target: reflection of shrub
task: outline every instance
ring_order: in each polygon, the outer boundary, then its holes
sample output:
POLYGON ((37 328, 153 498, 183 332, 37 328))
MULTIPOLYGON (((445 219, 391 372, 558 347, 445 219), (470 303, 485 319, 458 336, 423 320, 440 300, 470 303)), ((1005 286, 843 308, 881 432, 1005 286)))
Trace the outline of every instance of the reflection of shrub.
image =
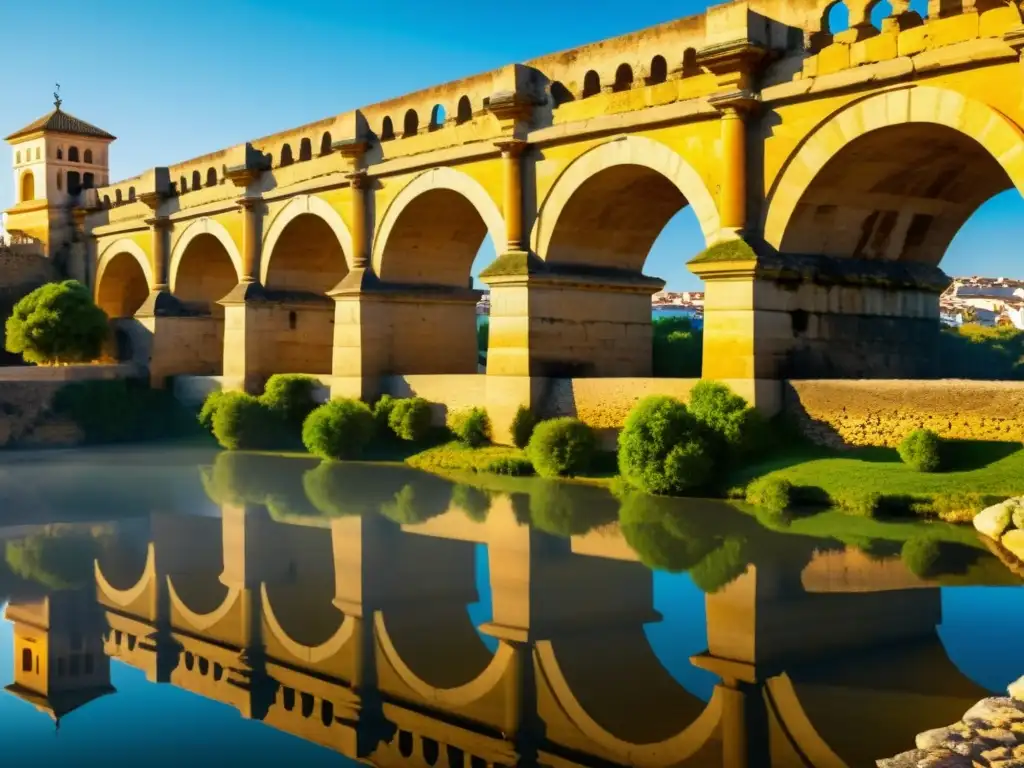
POLYGON ((38 534, 18 541, 8 541, 5 550, 6 562, 14 574, 53 590, 73 589, 89 584, 93 577, 93 563, 102 551, 102 543, 91 534, 78 532, 38 534))
POLYGON ((690 392, 687 409, 702 427, 712 443, 716 444, 723 458, 733 458, 753 450, 757 445, 763 426, 760 414, 747 403, 745 399, 731 391, 726 385, 711 380, 701 380, 690 392))
POLYGON ((650 396, 641 400, 629 414, 619 440, 618 464, 620 472, 627 483, 648 493, 663 494, 678 494, 702 485, 708 480, 712 466, 699 436, 697 423, 679 400, 665 396, 650 396))
POLYGON ((525 449, 528 445, 537 421, 531 410, 525 406, 520 406, 517 410, 515 415, 511 424, 511 432, 514 446, 520 449, 525 449))
POLYGON ((655 319, 652 324, 653 376, 658 377, 685 378, 697 378, 701 376, 703 339, 701 331, 693 329, 690 319, 677 317, 655 319))
POLYGON ((39 364, 88 362, 98 358, 108 335, 108 317, 94 302, 90 290, 82 283, 72 280, 45 284, 34 290, 18 301, 6 322, 5 346, 8 352, 21 355, 26 362, 39 364))
POLYGON ((312 513, 303 487, 302 474, 310 464, 308 460, 240 452, 223 452, 218 454, 211 469, 202 476, 204 487, 208 496, 217 504, 265 504, 271 512, 277 515, 303 515, 312 513))
POLYGON ((728 585, 747 570, 748 563, 743 539, 727 536, 718 547, 707 554, 695 565, 690 569, 689 573, 695 585, 707 594, 713 594, 728 585))
POLYGON ((214 436, 222 447, 229 450, 257 450, 271 448, 281 435, 281 424, 275 413, 257 398, 241 392, 233 392, 226 395, 220 400, 212 420, 214 436))
POLYGON ((535 427, 527 449, 528 456, 538 474, 544 477, 573 476, 584 473, 589 467, 596 449, 596 439, 591 428, 577 419, 569 417, 562 417, 541 422, 535 427))
POLYGON ((621 532, 628 545, 635 551, 641 561, 650 568, 675 573, 687 571, 699 562, 714 546, 713 539, 679 514, 678 508, 669 500, 627 491, 621 495, 621 503, 619 514, 621 532))
POLYGON ((752 481, 746 490, 746 501, 750 504, 776 512, 782 512, 789 508, 791 503, 792 484, 786 479, 769 476, 765 476, 752 481))
POLYGON ((389 417, 389 425, 393 431, 400 439, 413 442, 421 442, 426 438, 430 430, 432 417, 430 405, 425 399, 418 397, 400 399, 394 402, 389 417))
POLYGON ((528 476, 534 474, 534 470, 533 466, 528 459, 516 457, 502 457, 492 461, 486 466, 485 471, 493 474, 511 476, 528 476))
POLYGON ((457 411, 451 414, 449 418, 449 428, 458 440, 463 444, 470 447, 479 447, 491 442, 491 423, 485 408, 472 408, 467 410, 457 411))
POLYGON ((309 452, 322 458, 340 460, 358 458, 374 436, 375 428, 373 415, 366 403, 353 399, 337 399, 320 406, 311 413, 304 423, 302 433, 303 443, 309 452))
POLYGON ((905 437, 898 447, 898 452, 902 461, 907 465, 920 472, 937 472, 941 467, 941 457, 942 441, 938 434, 928 429, 917 429, 905 437))
POLYGON ((316 467, 305 472, 302 478, 302 486, 310 504, 321 514, 328 517, 358 516, 378 512, 381 505, 393 499, 395 482, 402 477, 401 471, 392 467, 383 467, 332 462, 324 462, 316 467))
POLYGON ((941 544, 936 538, 926 535, 920 535, 909 539, 903 545, 901 552, 901 558, 903 562, 912 573, 919 578, 929 578, 936 575, 941 557, 941 544))
POLYGON ((309 376, 290 374, 274 374, 267 380, 261 401, 280 417, 283 422, 297 429, 301 427, 305 419, 318 406, 313 394, 320 382, 309 376))
POLYGON ((452 490, 450 484, 437 478, 424 477, 406 485, 389 500, 381 505, 379 511, 382 516, 400 525, 413 525, 425 522, 430 519, 447 511, 452 499, 452 490))
POLYGON ((490 496, 484 491, 469 485, 460 484, 455 486, 452 495, 452 501, 453 505, 463 510, 470 519, 481 523, 486 520, 491 505, 490 496))

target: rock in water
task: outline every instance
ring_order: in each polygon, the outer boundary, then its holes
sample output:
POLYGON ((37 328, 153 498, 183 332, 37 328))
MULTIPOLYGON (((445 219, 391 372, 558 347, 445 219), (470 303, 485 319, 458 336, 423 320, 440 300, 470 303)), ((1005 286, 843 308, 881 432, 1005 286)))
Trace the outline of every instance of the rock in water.
POLYGON ((980 723, 982 728, 1008 728, 1015 722, 1024 721, 1024 703, 1020 702, 1008 697, 995 697, 981 700, 965 713, 963 721, 969 723, 975 722, 980 723))
POLYGON ((995 540, 999 541, 1005 531, 1010 527, 1012 520, 1013 507, 1004 502, 987 508, 978 513, 974 518, 973 523, 976 529, 983 534, 995 540))
POLYGON ((1024 530, 1017 529, 1013 529, 1006 532, 1000 540, 1001 545, 1018 559, 1024 561, 1024 530))

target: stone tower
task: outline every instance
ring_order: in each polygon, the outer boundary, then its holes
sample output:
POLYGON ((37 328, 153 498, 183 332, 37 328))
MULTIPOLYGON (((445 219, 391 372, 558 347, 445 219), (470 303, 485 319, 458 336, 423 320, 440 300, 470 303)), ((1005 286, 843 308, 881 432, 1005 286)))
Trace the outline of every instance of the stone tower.
MULTIPOLYGON (((82 189, 106 185, 109 181, 109 146, 114 136, 62 110, 60 97, 55 94, 55 109, 21 129, 7 136, 6 140, 12 148, 16 203, 7 212, 6 228, 14 245, 57 260, 68 260, 71 244, 76 240, 72 210, 82 189)), ((64 268, 75 272, 73 265, 63 264, 64 268)))

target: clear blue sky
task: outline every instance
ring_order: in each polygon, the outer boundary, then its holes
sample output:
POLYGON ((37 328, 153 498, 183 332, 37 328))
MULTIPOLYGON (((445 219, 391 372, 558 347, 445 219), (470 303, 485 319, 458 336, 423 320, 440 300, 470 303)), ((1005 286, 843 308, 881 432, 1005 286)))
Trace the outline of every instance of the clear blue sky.
MULTIPOLYGON (((54 83, 60 81, 66 110, 119 136, 111 152, 111 179, 125 178, 155 165, 171 164, 227 146, 435 84, 701 11, 708 4, 699 0, 615 0, 519 0, 513 5, 456 0, 440 3, 417 0, 390 0, 385 5, 345 0, 187 0, 155 5, 123 0, 83 3, 79 0, 40 0, 9 17, 0 60, 6 73, 1 128, 5 135, 50 110, 54 83), (52 31, 40 34, 40 26, 50 24, 52 31)), ((942 265, 950 274, 976 273, 1024 277, 1024 201, 1012 190, 983 206, 961 233, 942 265)), ((683 264, 702 247, 694 215, 684 210, 666 227, 648 261, 646 272, 666 278, 671 288, 686 289, 700 286, 683 264)), ((13 178, 9 172, 0 174, 0 206, 13 205, 13 178)))

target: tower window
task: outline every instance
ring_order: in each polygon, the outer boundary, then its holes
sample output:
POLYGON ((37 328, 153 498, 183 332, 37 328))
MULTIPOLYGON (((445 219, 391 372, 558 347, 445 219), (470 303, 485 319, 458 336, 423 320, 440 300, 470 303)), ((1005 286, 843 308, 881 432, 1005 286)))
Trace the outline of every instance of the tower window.
POLYGON ((93 164, 93 154, 91 149, 86 149, 84 152, 84 163, 89 164, 93 164))
POLYGON ((22 651, 22 671, 27 672, 31 672, 33 668, 33 660, 31 648, 24 648, 22 651))
POLYGON ((83 175, 83 180, 82 185, 83 189, 88 189, 93 188, 95 184, 94 179, 94 174, 91 172, 85 172, 83 175))
POLYGON ((68 162, 79 162, 80 158, 78 148, 74 146, 70 146, 68 152, 68 162))
POLYGON ((289 329, 295 330, 297 326, 297 315, 295 311, 290 311, 288 317, 289 329))
POLYGON ((59 191, 63 189, 63 183, 62 176, 63 178, 62 172, 58 170, 56 177, 56 186, 59 191))
POLYGON ((29 201, 35 199, 35 194, 34 177, 31 171, 25 171, 21 178, 21 201, 29 201))
POLYGON ((75 171, 67 171, 67 192, 72 195, 77 195, 81 188, 81 177, 79 172, 75 171))
POLYGON ((63 149, 59 147, 58 147, 56 151, 56 159, 58 160, 62 160, 63 158, 63 149))
POLYGON ((17 150, 16 155, 16 164, 20 164, 21 162, 21 152, 17 150))
POLYGON ((35 159, 40 161, 41 157, 41 148, 37 147, 35 151, 35 159))

